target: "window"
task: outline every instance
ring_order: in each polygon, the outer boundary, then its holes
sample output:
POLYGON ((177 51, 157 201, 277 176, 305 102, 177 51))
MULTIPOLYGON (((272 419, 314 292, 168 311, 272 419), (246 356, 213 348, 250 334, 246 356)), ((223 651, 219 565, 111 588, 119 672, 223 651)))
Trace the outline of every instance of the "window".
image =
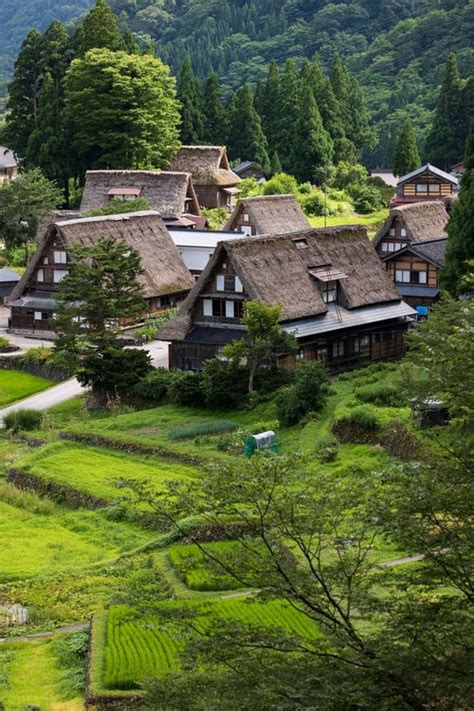
POLYGON ((429 194, 440 194, 441 190, 441 187, 439 183, 431 183, 433 184, 429 184, 429 194))
POLYGON ((226 314, 226 301, 222 299, 213 299, 212 302, 212 316, 218 318, 224 318, 226 314))
POLYGON ((403 283, 410 283, 410 276, 411 274, 410 270, 396 270, 396 282, 403 283))
POLYGON ((34 313, 34 319, 37 320, 48 320, 49 316, 48 313, 36 311, 34 313))
POLYGON ((424 183, 417 183, 416 186, 416 193, 419 194, 427 194, 428 192, 428 184, 424 183))
POLYGON ((48 264, 48 257, 45 257, 43 260, 43 264, 46 265, 48 264))
POLYGON ((396 232, 394 227, 392 228, 391 228, 389 233, 391 237, 392 236, 395 236, 396 232))
POLYGON ((37 274, 37 281, 40 282, 44 282, 44 270, 42 269, 38 269, 37 274))
POLYGON ((295 247, 299 249, 303 249, 308 248, 308 243, 306 239, 304 238, 298 238, 293 240, 295 247))
POLYGON ((67 270, 54 270, 53 275, 53 279, 54 283, 59 283, 67 276, 68 272, 67 270))
POLYGON ((243 215, 243 220, 245 223, 249 223, 250 221, 249 215, 248 214, 244 212, 243 215))
POLYGON ((235 314, 235 318, 241 319, 243 317, 244 313, 244 302, 240 300, 234 302, 235 314))
POLYGON ((360 339, 359 337, 355 337, 353 340, 353 349, 354 353, 356 353, 360 352, 360 339))
POLYGON ((225 314, 226 318, 234 318, 235 314, 234 301, 226 301, 225 304, 225 314))
POLYGON ((67 262, 67 254, 65 251, 59 250, 55 250, 54 253, 54 263, 57 264, 66 264, 67 262))
POLYGON ((370 335, 365 335, 360 338, 360 342, 361 348, 366 348, 370 346, 370 335))
POLYGON ((299 360, 303 360, 305 357, 305 353, 304 349, 299 349, 298 353, 296 355, 296 359, 299 360))
POLYGON ((204 299, 203 302, 203 315, 211 317, 213 314, 213 305, 212 307, 213 301, 210 299, 204 299))
POLYGON ((401 243, 391 242, 383 242, 382 245, 382 251, 385 252, 394 252, 406 245, 401 243))
POLYGON ((218 275, 216 278, 216 291, 224 291, 225 289, 225 279, 224 275, 218 275))
POLYGON ((345 346, 344 341, 337 341, 332 344, 332 354, 333 358, 343 357, 345 348, 343 347, 345 346))
POLYGON ((238 293, 243 293, 244 290, 243 285, 239 278, 239 277, 236 276, 235 279, 235 292, 238 293))
POLYGON ((401 229, 400 233, 401 237, 406 237, 407 235, 406 228, 401 228, 401 229))
POLYGON ((322 284, 321 289, 322 296, 325 303, 333 303, 337 301, 338 291, 338 285, 337 281, 330 281, 322 284))

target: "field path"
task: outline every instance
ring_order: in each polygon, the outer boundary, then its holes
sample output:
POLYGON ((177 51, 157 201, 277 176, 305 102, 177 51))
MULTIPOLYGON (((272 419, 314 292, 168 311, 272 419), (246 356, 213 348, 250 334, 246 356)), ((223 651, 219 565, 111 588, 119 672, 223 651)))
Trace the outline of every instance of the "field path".
POLYGON ((70 379, 51 387, 43 391, 0 409, 0 427, 3 427, 3 419, 8 413, 23 409, 29 409, 41 411, 47 410, 85 392, 85 388, 82 387, 76 379, 70 379))
POLYGON ((91 622, 84 622, 82 623, 77 623, 56 628, 52 630, 41 632, 28 634, 20 636, 5 638, 0 638, 0 644, 20 642, 27 642, 51 638, 58 634, 79 631, 89 628, 91 622))

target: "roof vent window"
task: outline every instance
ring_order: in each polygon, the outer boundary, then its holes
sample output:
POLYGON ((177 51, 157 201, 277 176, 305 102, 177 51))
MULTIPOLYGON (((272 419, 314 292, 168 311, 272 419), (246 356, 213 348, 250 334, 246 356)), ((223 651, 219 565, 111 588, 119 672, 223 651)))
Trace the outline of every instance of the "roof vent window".
POLYGON ((309 247, 308 243, 306 239, 307 238, 297 238, 293 240, 295 247, 299 249, 304 249, 309 247))

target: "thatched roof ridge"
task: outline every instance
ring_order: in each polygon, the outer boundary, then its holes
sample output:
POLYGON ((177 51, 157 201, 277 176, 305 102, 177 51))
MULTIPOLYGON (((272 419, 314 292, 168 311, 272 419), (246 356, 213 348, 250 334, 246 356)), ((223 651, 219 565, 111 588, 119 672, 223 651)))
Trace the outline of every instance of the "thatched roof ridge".
POLYGON ((217 146, 196 145, 192 146, 181 146, 177 153, 171 162, 169 170, 190 172, 196 185, 217 185, 221 187, 229 187, 234 186, 241 182, 241 179, 230 167, 225 146, 217 146))
POLYGON ((283 235, 274 235, 227 241, 220 243, 207 267, 184 302, 177 317, 168 323, 159 334, 165 340, 183 340, 191 326, 191 317, 194 304, 209 277, 223 256, 229 260, 243 284, 246 292, 250 297, 271 304, 280 304, 283 308, 283 322, 324 314, 327 310, 315 278, 308 272, 311 268, 331 265, 347 275, 340 283, 341 298, 346 309, 352 309, 379 303, 401 300, 399 294, 389 278, 369 240, 365 227, 353 225, 293 232, 283 235))
POLYGON ((259 196, 240 199, 224 228, 228 230, 235 229, 236 221, 242 211, 246 212, 256 229, 258 235, 275 234, 284 234, 292 231, 309 229, 310 225, 294 195, 279 195, 259 196))
POLYGON ((151 209, 159 212, 164 219, 179 219, 183 214, 188 213, 199 215, 199 207, 190 172, 181 172, 150 170, 87 170, 85 185, 80 210, 83 212, 104 207, 109 202, 109 191, 115 188, 136 188, 140 190, 139 197, 146 199, 151 209))
POLYGON ((123 241, 139 253, 144 273, 139 279, 143 286, 147 298, 186 291, 192 288, 194 280, 191 274, 184 264, 177 248, 167 230, 159 213, 151 211, 144 211, 109 216, 91 217, 58 222, 50 224, 35 255, 30 262, 27 270, 12 294, 12 300, 21 296, 36 268, 42 260, 44 249, 50 241, 59 237, 66 249, 78 245, 91 246, 101 238, 110 237, 123 241))
POLYGON ((449 217, 444 202, 439 201, 427 201, 397 206, 391 209, 389 216, 385 222, 375 235, 374 240, 374 246, 377 246, 381 239, 389 233, 395 219, 398 218, 402 221, 407 233, 407 242, 413 242, 426 241, 431 239, 436 240, 447 236, 446 227, 449 217))

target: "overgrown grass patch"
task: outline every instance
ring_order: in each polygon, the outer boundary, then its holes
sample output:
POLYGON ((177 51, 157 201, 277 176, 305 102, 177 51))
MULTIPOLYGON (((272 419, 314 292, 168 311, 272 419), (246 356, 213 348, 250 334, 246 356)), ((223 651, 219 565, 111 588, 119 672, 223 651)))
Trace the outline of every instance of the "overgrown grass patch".
POLYGON ((213 543, 207 543, 203 546, 210 555, 206 555, 200 547, 194 544, 173 545, 168 552, 168 558, 180 578, 191 590, 200 591, 214 591, 235 590, 243 587, 242 583, 225 571, 223 567, 209 557, 214 556, 230 565, 235 565, 244 550, 238 541, 225 541, 213 543))
POLYGON ((206 435, 216 435, 235 431, 237 428, 237 424, 231 421, 221 420, 223 421, 209 422, 205 422, 191 426, 186 426, 174 427, 170 430, 169 435, 170 439, 176 441, 191 439, 206 435))
POLYGON ((52 381, 20 371, 10 370, 0 370, 0 408, 30 396, 46 389, 54 384, 52 381))
POLYGON ((218 618, 230 622, 234 621, 281 630, 289 634, 298 635, 307 640, 314 641, 319 636, 316 626, 305 616, 284 602, 275 601, 266 603, 232 599, 204 603, 198 600, 164 602, 156 605, 156 614, 145 616, 125 606, 117 606, 102 614, 95 621, 92 641, 91 682, 94 690, 131 690, 140 688, 140 683, 149 676, 161 676, 179 668, 179 658, 183 643, 179 625, 168 617, 170 612, 187 610, 196 614, 192 623, 205 632, 210 620, 218 618))
POLYGON ((154 458, 113 451, 98 447, 92 447, 69 442, 52 442, 20 461, 19 468, 46 481, 57 483, 102 499, 113 501, 122 496, 116 485, 117 481, 122 479, 149 480, 158 488, 165 482, 195 477, 198 470, 177 462, 170 462, 154 458))

